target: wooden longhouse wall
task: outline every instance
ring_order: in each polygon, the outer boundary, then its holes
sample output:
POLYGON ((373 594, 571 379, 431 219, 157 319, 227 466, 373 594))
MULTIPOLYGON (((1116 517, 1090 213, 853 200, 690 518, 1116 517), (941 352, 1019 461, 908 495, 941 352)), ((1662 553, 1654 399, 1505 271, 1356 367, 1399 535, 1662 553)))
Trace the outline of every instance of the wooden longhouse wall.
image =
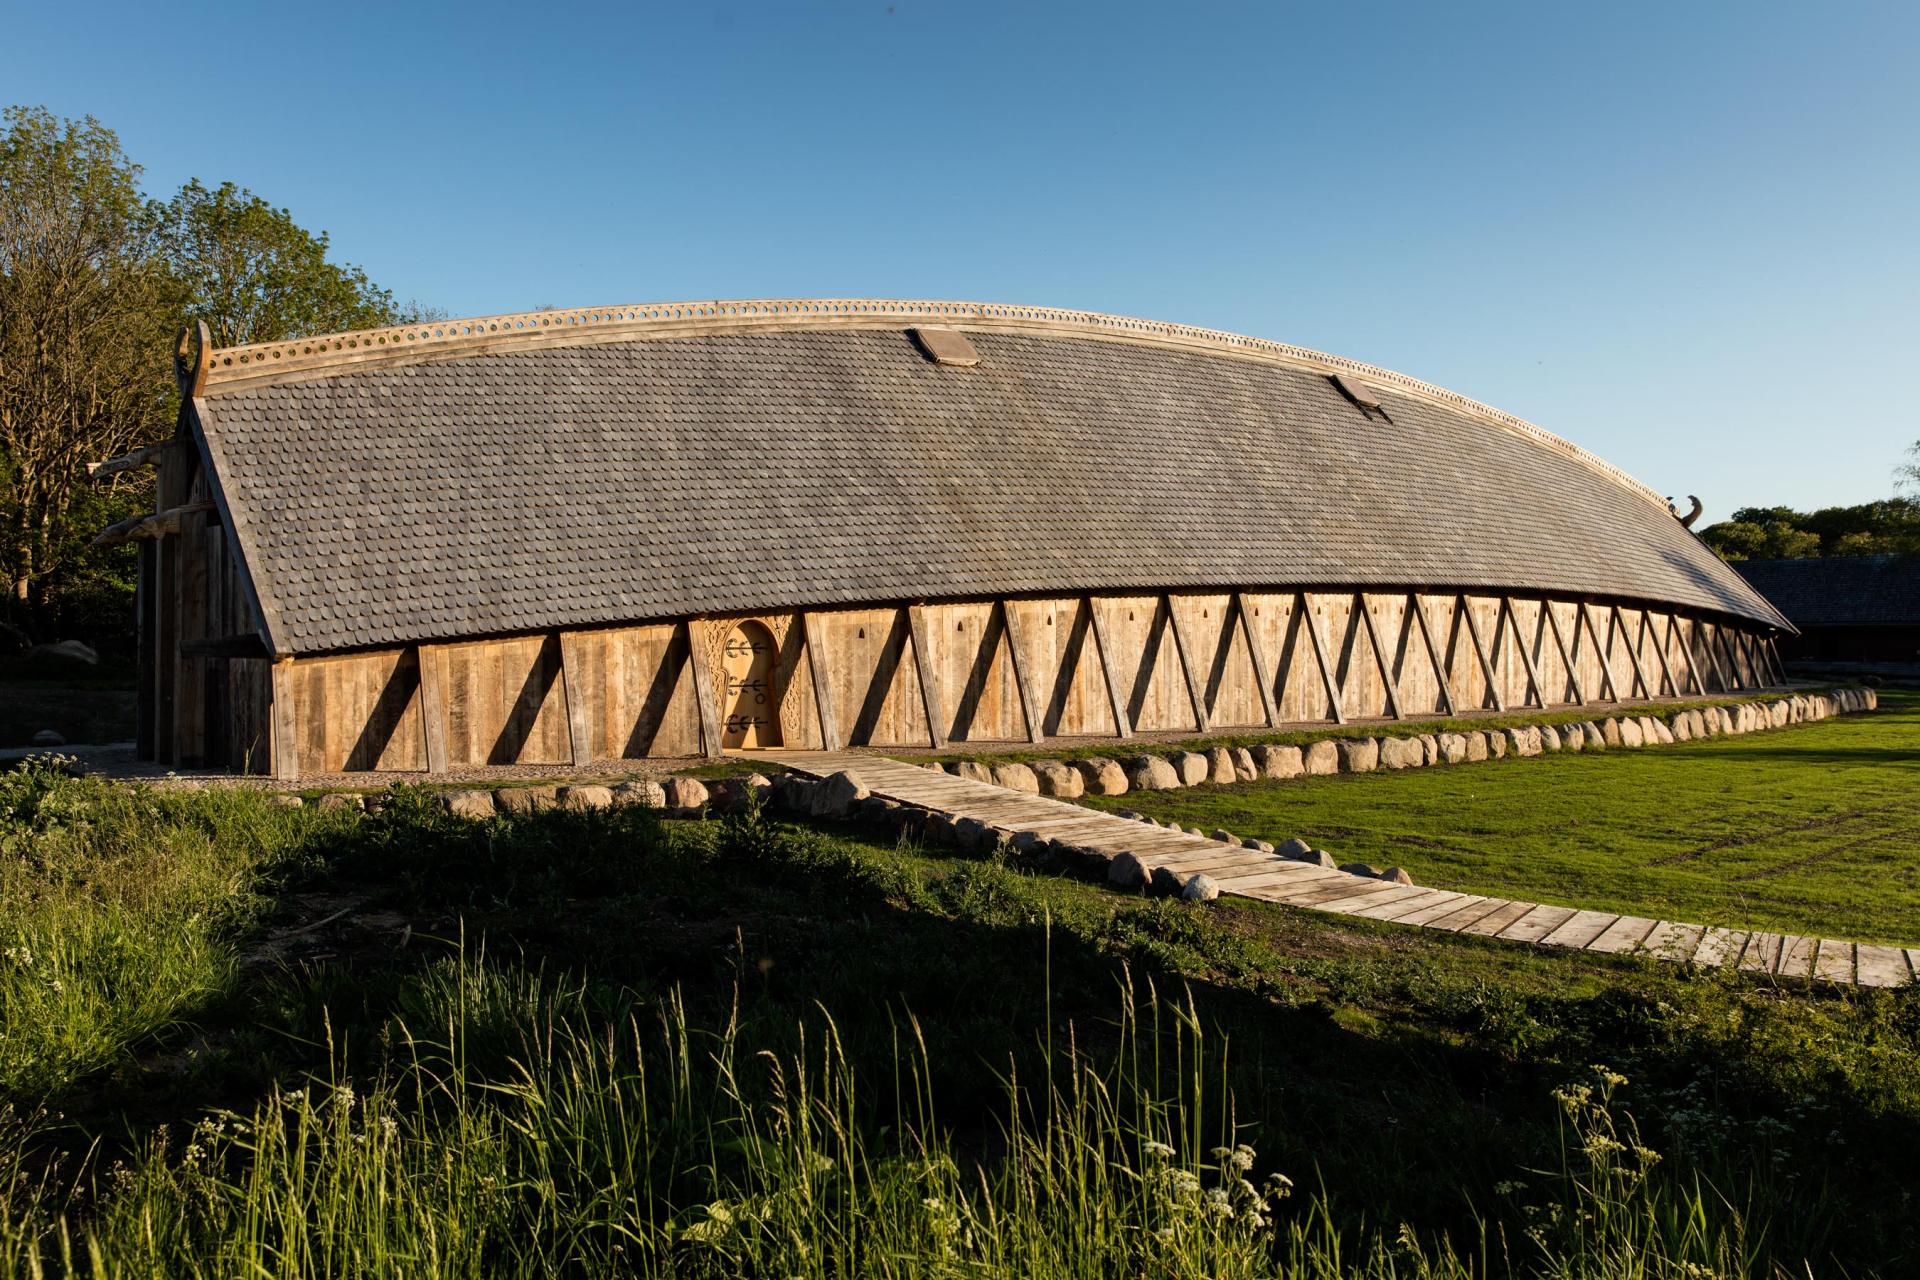
POLYGON ((283 775, 428 769, 430 738, 437 738, 443 766, 553 765, 703 754, 709 733, 728 746, 729 683, 716 673, 704 729, 694 668, 697 644, 715 674, 740 623, 755 623, 776 641, 765 742, 789 748, 890 747, 1115 739, 1123 722, 1131 735, 1254 730, 1340 721, 1435 718, 1454 712, 1570 708, 1739 692, 1773 683, 1769 642, 1741 625, 1634 605, 1476 594, 1337 590, 1029 598, 766 615, 552 633, 296 659, 283 664, 298 755, 273 761, 283 775), (825 675, 824 699, 813 683, 816 662, 825 675), (926 636, 925 661, 916 653, 916 633, 926 636))
POLYGON ((795 748, 1085 741, 1493 710, 1608 704, 1748 689, 1778 676, 1770 638, 1786 620, 1700 544, 1647 487, 1538 427, 1405 376, 1283 344, 1127 318, 988 304, 824 301, 651 306, 485 318, 234 348, 181 350, 182 425, 175 441, 104 466, 158 465, 157 512, 114 536, 140 539, 141 753, 164 763, 302 775, 694 756, 741 746, 795 748), (1408 494, 1447 494, 1445 519, 1408 494))

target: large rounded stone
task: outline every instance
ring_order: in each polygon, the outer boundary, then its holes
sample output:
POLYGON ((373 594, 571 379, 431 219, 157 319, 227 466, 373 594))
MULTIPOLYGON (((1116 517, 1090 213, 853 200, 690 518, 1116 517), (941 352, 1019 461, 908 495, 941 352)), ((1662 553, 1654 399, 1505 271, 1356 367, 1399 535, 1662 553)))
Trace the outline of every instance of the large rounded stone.
POLYGON ((1208 771, 1206 781, 1219 785, 1230 785, 1238 780, 1231 751, 1224 747, 1216 747, 1207 752, 1208 771))
POLYGON ((1086 794, 1109 796, 1125 794, 1130 787, 1127 771, 1115 760, 1097 757, 1072 762, 1072 768, 1081 777, 1086 794))
POLYGON ((613 803, 612 791, 608 786, 588 784, 584 785, 571 785, 561 789, 558 799, 560 808, 577 811, 596 810, 611 808, 613 803))
POLYGON ((1276 846, 1276 853, 1283 857, 1294 860, 1305 859, 1313 850, 1309 843, 1296 837, 1287 839, 1276 846))
POLYGON ((1146 866, 1138 856, 1131 852, 1121 852, 1114 857, 1108 865, 1108 878, 1111 883, 1124 888, 1137 888, 1146 885, 1152 876, 1152 870, 1146 866))
POLYGON ((1441 762, 1451 764, 1464 763, 1468 758, 1468 751, 1466 735, 1459 733, 1449 732, 1438 735, 1438 749, 1441 762))
POLYGON ((1304 774, 1314 776, 1330 775, 1339 772, 1339 757, 1337 743, 1332 740, 1324 739, 1312 743, 1303 749, 1302 757, 1304 774))
POLYGON ((1620 722, 1616 719, 1610 717, 1601 721, 1599 726, 1605 746, 1609 748, 1617 748, 1624 745, 1624 736, 1620 722))
POLYGON ((1239 747, 1232 750, 1233 767, 1236 781, 1252 781, 1260 777, 1260 771, 1250 750, 1244 747, 1239 747))
POLYGON ((486 820, 496 815, 494 796, 485 790, 467 789, 441 793, 441 801, 446 811, 454 817, 472 820, 486 820))
POLYGON ((1180 776, 1168 761, 1158 756, 1147 755, 1132 758, 1126 764, 1127 781, 1131 789, 1149 791, 1179 789, 1183 784, 1180 776))
POLYGON ((1030 767, 1022 763, 1002 763, 991 766, 991 782, 1003 788, 1028 794, 1039 794, 1040 789, 1037 777, 1030 767))
POLYGON ((1189 877, 1181 887, 1180 896, 1184 901, 1203 903, 1212 902, 1220 896, 1220 889, 1214 881, 1203 873, 1195 873, 1189 877))
POLYGON ((1262 776, 1271 779, 1286 779, 1300 776, 1305 772, 1302 751, 1298 746, 1264 745, 1255 749, 1255 757, 1262 776))
MULTIPOLYGON (((617 806, 634 805, 656 809, 664 808, 666 803, 665 791, 659 782, 648 780, 631 780, 617 785, 612 790, 613 801, 617 806)), ((788 779, 783 776, 783 785, 788 779)))
POLYGON ((1541 752, 1559 752, 1562 748, 1561 738, 1557 728, 1551 725, 1542 725, 1536 727, 1535 731, 1538 737, 1541 752))
POLYGON ((1461 735, 1465 743, 1465 759, 1469 762, 1483 762, 1489 759, 1488 735, 1478 731, 1471 731, 1461 735))
POLYGON ((948 768, 956 776, 965 780, 990 784, 994 783, 993 770, 988 766, 969 759, 951 763, 948 768))
POLYGON ((1577 724, 1559 725, 1556 730, 1561 750, 1577 752, 1583 750, 1585 745, 1585 733, 1583 727, 1577 724))
POLYGON ((1403 868, 1395 866, 1380 873, 1379 878, 1383 880, 1402 885, 1413 885, 1414 881, 1411 875, 1403 868))
POLYGON ((710 800, 710 792, 706 785, 698 779, 677 777, 669 780, 665 785, 668 809, 684 811, 696 811, 703 808, 710 800))
POLYGON ((846 819, 857 806, 869 798, 871 793, 848 772, 840 771, 823 780, 814 787, 810 802, 810 812, 817 817, 836 819, 846 819))
POLYGON ((1489 758, 1496 759, 1504 758, 1508 753, 1508 739, 1503 731, 1490 731, 1482 731, 1481 736, 1485 741, 1489 758))
POLYGON ((1172 763, 1182 786, 1191 786, 1198 785, 1206 781, 1211 771, 1211 764, 1207 756, 1198 752, 1184 751, 1176 754, 1173 758, 1172 763))
POLYGON ((1179 874, 1164 866, 1158 866, 1153 869, 1148 885, 1149 893, 1159 896, 1174 896, 1180 893, 1183 883, 1179 874))
POLYGON ((1621 717, 1617 722, 1620 745, 1629 748, 1638 748, 1645 745, 1644 731, 1637 719, 1630 717, 1621 717))
POLYGON ((1361 773, 1373 771, 1379 766, 1380 746, 1376 740, 1369 738, 1343 738, 1338 741, 1340 771, 1348 773, 1361 773))
POLYGON ((1381 869, 1372 865, 1358 862, 1339 864, 1338 870, 1346 874, 1371 878, 1379 878, 1382 873, 1381 869))
POLYGON ((1040 761, 1033 763, 1030 767, 1038 783, 1040 795, 1070 800, 1085 794, 1085 782, 1079 772, 1058 761, 1040 761))
POLYGON ((1666 722, 1656 717, 1644 717, 1643 731, 1651 735, 1650 741, 1663 745, 1673 745, 1676 740, 1671 728, 1666 722))
POLYGON ((1379 740, 1377 760, 1380 768, 1395 770, 1419 767, 1424 763, 1423 753, 1417 738, 1387 737, 1379 740))

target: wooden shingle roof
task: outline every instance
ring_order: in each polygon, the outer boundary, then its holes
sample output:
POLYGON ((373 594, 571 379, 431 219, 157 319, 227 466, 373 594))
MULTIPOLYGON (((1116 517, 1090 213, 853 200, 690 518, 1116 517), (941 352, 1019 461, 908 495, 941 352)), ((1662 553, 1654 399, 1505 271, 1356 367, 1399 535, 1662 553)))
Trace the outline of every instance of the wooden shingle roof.
POLYGON ((1879 555, 1734 562, 1734 568, 1798 627, 1867 626, 1920 626, 1920 555, 1879 555))
POLYGON ((1363 379, 1382 407, 1357 404, 1306 358, 1064 327, 933 318, 965 331, 981 361, 971 368, 933 363, 896 315, 866 323, 599 333, 584 341, 481 342, 393 354, 367 343, 365 362, 237 363, 220 351, 196 414, 226 513, 242 547, 275 652, 285 654, 707 613, 1024 593, 1278 585, 1499 588, 1646 599, 1783 625, 1783 619, 1638 485, 1562 440, 1437 389, 1345 361, 1337 371, 1363 379))

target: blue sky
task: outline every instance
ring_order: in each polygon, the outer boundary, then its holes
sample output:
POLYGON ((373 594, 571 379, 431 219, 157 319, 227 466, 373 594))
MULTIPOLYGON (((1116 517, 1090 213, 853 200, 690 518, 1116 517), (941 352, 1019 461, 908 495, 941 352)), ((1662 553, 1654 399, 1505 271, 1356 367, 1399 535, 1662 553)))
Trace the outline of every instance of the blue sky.
POLYGON ((967 298, 1102 310, 1226 328, 1370 360, 1473 395, 1574 439, 1668 493, 1700 493, 1712 519, 1746 503, 1818 505, 1882 497, 1920 419, 1901 388, 1920 360, 1920 5, 1903 4, 1082 4, 892 3, 218 5, 0 2, 0 100, 96 116, 118 131, 157 195, 192 177, 240 182, 285 207, 394 292, 461 314, 649 300, 817 295, 967 298))

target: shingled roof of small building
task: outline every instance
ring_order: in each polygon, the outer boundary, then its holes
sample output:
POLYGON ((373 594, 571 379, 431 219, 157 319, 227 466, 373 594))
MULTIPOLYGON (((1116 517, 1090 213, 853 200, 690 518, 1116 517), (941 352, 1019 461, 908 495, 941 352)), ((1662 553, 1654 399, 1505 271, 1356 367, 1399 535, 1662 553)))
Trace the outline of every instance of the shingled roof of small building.
POLYGON ((1734 568, 1798 627, 1869 626, 1920 626, 1920 555, 1871 555, 1734 562, 1734 568))
POLYGON ((1237 335, 1077 313, 971 304, 830 303, 687 304, 454 322, 210 353, 195 410, 222 509, 242 548, 274 653, 288 654, 711 613, 1012 594, 1256 586, 1491 588, 1642 599, 1787 626, 1781 615, 1683 528, 1648 489, 1564 440, 1460 396, 1371 366, 1237 335), (972 368, 935 363, 908 331, 927 324, 964 331, 980 359, 972 368), (1359 380, 1380 402, 1372 409, 1333 386, 1330 375, 1359 380))

